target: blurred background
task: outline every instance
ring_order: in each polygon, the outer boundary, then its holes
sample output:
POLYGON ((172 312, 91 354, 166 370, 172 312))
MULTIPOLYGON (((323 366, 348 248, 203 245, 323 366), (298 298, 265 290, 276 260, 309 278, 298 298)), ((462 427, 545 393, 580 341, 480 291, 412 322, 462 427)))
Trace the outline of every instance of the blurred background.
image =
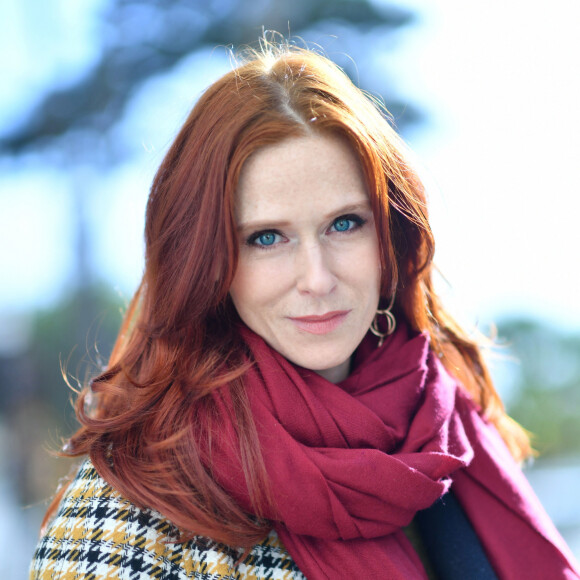
POLYGON ((61 367, 66 366, 72 387, 100 368, 107 358, 125 306, 137 286, 142 269, 142 227, 148 187, 165 150, 202 90, 231 67, 228 48, 257 41, 263 27, 319 47, 348 72, 357 85, 384 99, 400 132, 413 150, 430 195, 432 220, 438 243, 436 261, 441 271, 440 290, 460 321, 488 332, 497 326, 499 350, 489 361, 510 413, 532 432, 540 456, 526 471, 534 487, 576 555, 580 557, 580 411, 579 200, 578 169, 580 158, 580 6, 576 0, 489 0, 483 4, 453 0, 47 0, 1 0, 0 11, 0 393, 0 578, 24 580, 47 501, 71 464, 48 455, 75 426, 61 367))

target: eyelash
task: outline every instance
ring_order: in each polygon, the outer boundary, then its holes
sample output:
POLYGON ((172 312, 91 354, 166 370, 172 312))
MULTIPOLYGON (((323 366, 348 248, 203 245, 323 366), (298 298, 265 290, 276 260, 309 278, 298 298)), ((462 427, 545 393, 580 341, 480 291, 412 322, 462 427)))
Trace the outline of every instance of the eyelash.
MULTIPOLYGON (((337 224, 337 222, 346 221, 353 222, 354 225, 346 230, 339 230, 335 229, 333 233, 348 234, 356 230, 360 229, 363 225, 367 223, 367 220, 356 214, 346 214, 340 216, 333 220, 329 230, 337 224)), ((257 232, 256 232, 249 236, 246 241, 246 245, 264 250, 269 250, 276 246, 275 240, 272 244, 258 244, 257 242, 261 236, 267 235, 271 235, 283 237, 283 234, 276 230, 262 230, 257 232)))

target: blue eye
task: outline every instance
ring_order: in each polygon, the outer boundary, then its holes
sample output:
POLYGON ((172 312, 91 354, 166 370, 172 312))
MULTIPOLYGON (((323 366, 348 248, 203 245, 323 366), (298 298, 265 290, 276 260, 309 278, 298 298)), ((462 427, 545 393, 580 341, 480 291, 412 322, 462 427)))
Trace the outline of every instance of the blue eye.
POLYGON ((271 245, 275 242, 276 234, 275 234, 271 232, 266 232, 268 233, 264 233, 260 234, 256 240, 261 245, 267 246, 271 245))
POLYGON ((343 218, 340 218, 333 223, 334 229, 337 231, 345 231, 349 230, 351 226, 352 220, 347 219, 343 218))
POLYGON ((277 243, 281 241, 281 235, 273 231, 265 231, 261 232, 257 232, 249 237, 246 243, 251 246, 255 246, 264 248, 266 247, 270 247, 277 243))
POLYGON ((364 224, 366 220, 357 215, 347 215, 341 216, 334 220, 332 224, 331 229, 337 232, 347 232, 356 229, 360 227, 364 224))

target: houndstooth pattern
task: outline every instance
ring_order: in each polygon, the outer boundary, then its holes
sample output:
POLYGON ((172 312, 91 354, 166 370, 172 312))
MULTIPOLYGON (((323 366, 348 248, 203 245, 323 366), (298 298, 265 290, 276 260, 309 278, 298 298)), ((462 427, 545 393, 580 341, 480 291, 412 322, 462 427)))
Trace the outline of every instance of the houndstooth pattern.
POLYGON ((155 510, 141 510, 122 497, 99 476, 88 459, 83 463, 61 502, 57 513, 49 528, 38 544, 30 569, 30 580, 186 580, 306 580, 273 530, 264 541, 255 546, 243 562, 237 563, 244 550, 231 548, 203 537, 197 537, 184 544, 176 543, 177 529, 155 510))

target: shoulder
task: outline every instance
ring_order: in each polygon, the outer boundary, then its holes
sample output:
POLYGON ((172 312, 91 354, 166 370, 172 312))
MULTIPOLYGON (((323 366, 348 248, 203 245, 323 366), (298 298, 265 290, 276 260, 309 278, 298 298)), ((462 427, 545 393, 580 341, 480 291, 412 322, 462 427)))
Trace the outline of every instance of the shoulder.
POLYGON ((70 578, 91 577, 97 580, 108 578, 158 578, 177 580, 192 578, 199 580, 257 580, 264 578, 291 580, 304 578, 274 532, 254 548, 241 563, 242 550, 232 548, 203 537, 197 537, 186 543, 177 543, 177 529, 159 513, 153 510, 142 510, 121 496, 99 476, 92 464, 87 460, 81 466, 61 502, 54 518, 38 545, 30 569, 30 580, 64 580, 70 578))

